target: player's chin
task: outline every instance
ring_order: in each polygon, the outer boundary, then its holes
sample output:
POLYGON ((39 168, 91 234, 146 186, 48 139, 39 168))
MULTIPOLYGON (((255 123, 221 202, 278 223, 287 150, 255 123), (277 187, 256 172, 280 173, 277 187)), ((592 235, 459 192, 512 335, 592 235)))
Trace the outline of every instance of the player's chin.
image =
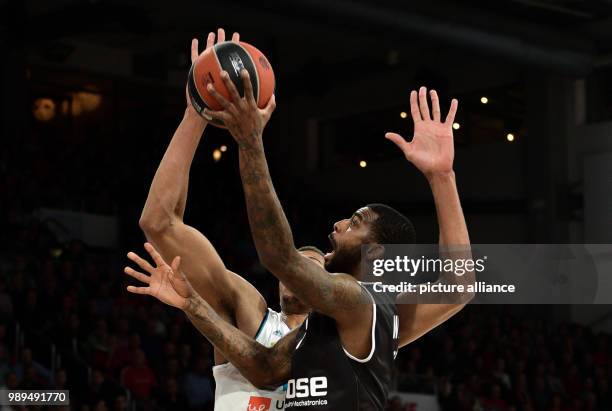
POLYGON ((324 255, 324 267, 328 272, 332 272, 336 271, 337 261, 336 251, 333 251, 324 255))

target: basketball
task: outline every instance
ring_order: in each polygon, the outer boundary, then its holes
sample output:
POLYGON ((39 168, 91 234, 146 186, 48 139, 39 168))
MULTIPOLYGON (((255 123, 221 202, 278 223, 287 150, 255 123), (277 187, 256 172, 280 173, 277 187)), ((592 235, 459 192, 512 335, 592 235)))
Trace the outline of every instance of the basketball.
MULTIPOLYGON (((275 76, 270 63, 263 53, 253 46, 244 42, 234 42, 227 41, 218 44, 202 53, 192 65, 188 75, 188 93, 194 108, 201 116, 206 108, 217 111, 223 108, 207 90, 207 84, 212 83, 217 91, 227 99, 231 100, 229 93, 221 77, 221 72, 226 71, 235 85, 240 95, 244 97, 244 88, 240 73, 243 68, 248 71, 253 88, 253 93, 258 107, 264 108, 274 92, 275 86, 275 76)), ((221 123, 215 120, 210 123, 223 128, 221 123)))

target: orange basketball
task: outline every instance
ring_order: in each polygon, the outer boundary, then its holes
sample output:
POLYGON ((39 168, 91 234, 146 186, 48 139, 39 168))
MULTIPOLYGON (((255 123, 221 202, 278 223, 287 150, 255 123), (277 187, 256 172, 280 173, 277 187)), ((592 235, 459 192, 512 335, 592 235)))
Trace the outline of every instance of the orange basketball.
MULTIPOLYGON (((243 68, 249 72, 255 99, 259 108, 265 108, 275 89, 275 78, 273 70, 269 62, 262 52, 250 44, 242 42, 238 43, 229 41, 218 44, 202 53, 192 65, 188 77, 188 93, 195 110, 202 115, 205 108, 213 110, 221 110, 222 106, 214 99, 207 89, 208 83, 212 83, 217 91, 230 101, 229 93, 220 75, 222 71, 226 71, 242 97, 244 94, 243 82, 240 73, 243 68)), ((216 126, 223 127, 222 123, 215 121, 210 122, 216 126)))

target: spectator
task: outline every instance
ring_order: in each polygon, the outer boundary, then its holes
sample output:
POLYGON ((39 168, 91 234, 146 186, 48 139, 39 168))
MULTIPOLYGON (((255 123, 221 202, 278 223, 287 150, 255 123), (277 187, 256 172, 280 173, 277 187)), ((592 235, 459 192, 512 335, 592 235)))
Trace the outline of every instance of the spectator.
POLYGON ((158 402, 159 406, 163 409, 170 410, 182 410, 187 409, 187 402, 184 397, 180 390, 178 382, 175 378, 168 378, 165 383, 162 391, 158 398, 158 402))
POLYGON ((109 337, 107 322, 103 319, 96 320, 96 328, 90 335, 88 339, 88 344, 90 351, 90 356, 92 364, 97 367, 104 367, 108 363, 110 344, 110 335, 109 337))
POLYGON ((0 387, 2 389, 13 390, 17 389, 19 384, 19 380, 17 374, 14 372, 9 372, 6 376, 2 387, 0 387))
POLYGON ((145 355, 142 350, 139 349, 134 352, 132 365, 125 367, 121 373, 121 383, 134 394, 135 398, 144 399, 149 398, 153 387, 156 383, 156 379, 154 374, 147 364, 145 355))
POLYGON ((508 405, 506 401, 501 397, 501 388, 498 384, 494 384, 491 389, 490 395, 482 400, 481 403, 483 411, 508 411, 508 405))
POLYGON ((210 372, 210 363, 206 357, 201 356, 196 359, 196 363, 194 369, 185 375, 184 384, 184 391, 190 410, 200 410, 211 404, 214 399, 212 384, 209 374, 210 372))
POLYGON ((11 372, 11 368, 9 362, 8 355, 6 351, 6 347, 2 344, 0 344, 0 381, 5 381, 5 377, 11 372))
POLYGON ((127 411, 128 409, 128 402, 126 396, 122 394, 116 396, 114 402, 113 407, 113 411, 127 411))
POLYGON ((87 395, 87 402, 91 404, 95 404, 102 400, 107 404, 111 403, 117 394, 117 390, 113 386, 106 378, 103 372, 99 369, 94 369, 92 373, 91 381, 89 385, 89 389, 87 395))
POLYGON ((11 318, 13 314, 13 305, 12 300, 10 296, 6 290, 6 283, 4 279, 0 277, 0 320, 5 319, 11 318))
POLYGON ((47 387, 51 380, 51 372, 46 368, 37 362, 33 361, 32 356, 32 351, 28 348, 23 348, 21 352, 21 359, 14 367, 15 374, 16 374, 19 381, 26 377, 29 378, 28 383, 39 383, 47 387))
POLYGON ((509 376, 506 371, 506 361, 502 358, 497 358, 495 365, 495 368, 493 374, 494 378, 507 390, 511 390, 511 381, 509 376))
POLYGON ((68 380, 66 371, 64 369, 60 369, 56 371, 54 379, 53 378, 52 388, 56 390, 69 390, 68 384, 68 380))

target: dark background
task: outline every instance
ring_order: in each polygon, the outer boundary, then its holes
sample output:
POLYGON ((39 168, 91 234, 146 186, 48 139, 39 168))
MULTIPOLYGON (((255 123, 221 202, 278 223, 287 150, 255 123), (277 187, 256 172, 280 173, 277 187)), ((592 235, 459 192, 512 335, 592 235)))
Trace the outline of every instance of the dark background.
MULTIPOLYGON (((221 26, 262 50, 273 64, 277 81, 277 109, 264 135, 272 175, 298 244, 313 244, 325 249, 333 222, 369 202, 385 202, 399 209, 415 222, 419 243, 438 241, 432 198, 425 180, 384 137, 386 130, 411 135, 408 94, 421 84, 438 90, 444 103, 458 97, 455 171, 473 243, 612 243, 612 0, 382 1, 210 1, 0 0, 0 194, 1 237, 0 294, 0 382, 9 388, 70 387, 74 409, 207 409, 211 404, 182 404, 195 388, 210 385, 210 347, 179 314, 149 299, 126 295, 122 271, 127 250, 140 250, 143 238, 137 223, 151 179, 185 107, 184 90, 192 36, 205 42, 206 34, 221 26), (115 244, 102 246, 77 235, 40 209, 64 210, 112 217, 118 231, 115 244)), ((435 393, 444 410, 610 410, 610 310, 609 306, 566 306, 522 307, 472 306, 404 351, 398 359, 398 390, 435 393)), ((235 145, 226 132, 208 127, 193 164, 185 221, 209 236, 229 268, 246 276, 275 304, 277 284, 259 267, 249 233, 238 172, 235 145), (229 148, 217 162, 211 154, 223 144, 229 148)), ((391 410, 412 409, 396 401, 389 405, 391 410)))

